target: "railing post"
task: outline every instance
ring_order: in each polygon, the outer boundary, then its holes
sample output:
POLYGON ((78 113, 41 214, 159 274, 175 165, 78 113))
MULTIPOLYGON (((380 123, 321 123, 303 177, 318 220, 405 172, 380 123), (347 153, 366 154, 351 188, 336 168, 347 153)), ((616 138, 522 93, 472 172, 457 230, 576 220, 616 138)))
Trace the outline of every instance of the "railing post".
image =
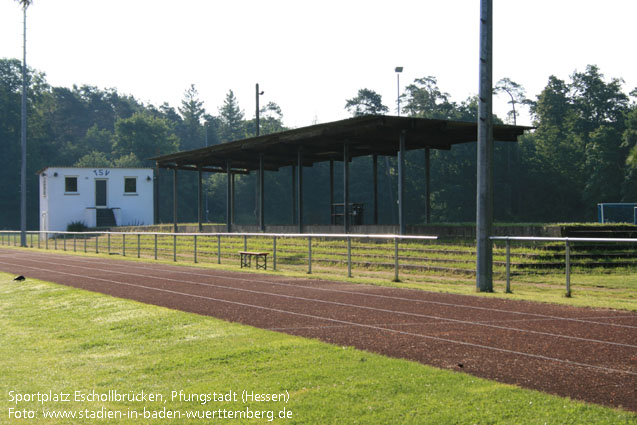
POLYGON ((87 238, 84 238, 84 253, 87 253, 87 238))
POLYGON ((197 235, 194 235, 194 252, 193 257, 194 263, 197 263, 197 235))
POLYGON ((273 238, 273 270, 276 271, 277 259, 277 238, 275 235, 273 238))
POLYGON ((138 232, 137 237, 137 258, 140 258, 141 254, 141 236, 138 232))
POLYGON ((571 297, 570 280, 570 247, 568 239, 565 242, 565 258, 566 280, 566 291, 565 296, 567 297, 571 297))
POLYGON ((505 291, 506 293, 510 293, 512 292, 510 288, 510 242, 508 238, 506 240, 506 287, 505 291))
POLYGON ((247 251, 247 235, 245 235, 243 236, 244 240, 244 251, 247 251))
POLYGON ((76 234, 73 234, 73 252, 76 252, 76 234))
POLYGON ((41 247, 41 234, 42 233, 38 232, 38 239, 37 237, 38 245, 38 249, 42 248, 41 247))
POLYGON ((30 247, 33 248, 33 233, 30 233, 30 247))
POLYGON ((310 237, 308 237, 308 269, 307 274, 311 274, 312 272, 312 238, 310 237))
POLYGON ((395 276, 393 281, 396 282, 400 282, 399 275, 399 268, 398 247, 398 238, 394 236, 394 260, 395 276))
POLYGON ((176 249, 177 243, 177 235, 175 234, 173 234, 173 261, 176 262, 177 260, 177 247, 176 249))
POLYGON ((95 253, 98 254, 99 254, 99 236, 100 235, 96 234, 95 241, 95 253))
POLYGON ((54 250, 57 251, 57 236, 54 232, 54 238, 53 236, 54 242, 54 250))
POLYGON ((48 250, 48 232, 45 232, 45 249, 48 250))
POLYGON ((348 274, 348 278, 350 278, 352 277, 351 268, 351 238, 349 237, 347 237, 347 254, 348 274))
POLYGON ((217 235, 217 263, 220 264, 221 264, 221 235, 217 235))
POLYGON ((66 251, 66 234, 63 234, 63 251, 66 251))
POLYGON ((158 236, 156 232, 154 235, 154 259, 157 260, 158 256, 158 236))
POLYGON ((125 233, 122 233, 122 242, 123 246, 122 251, 122 256, 125 257, 126 255, 125 237, 125 233))
POLYGON ((111 252, 111 236, 110 231, 107 235, 107 252, 109 256, 111 252))

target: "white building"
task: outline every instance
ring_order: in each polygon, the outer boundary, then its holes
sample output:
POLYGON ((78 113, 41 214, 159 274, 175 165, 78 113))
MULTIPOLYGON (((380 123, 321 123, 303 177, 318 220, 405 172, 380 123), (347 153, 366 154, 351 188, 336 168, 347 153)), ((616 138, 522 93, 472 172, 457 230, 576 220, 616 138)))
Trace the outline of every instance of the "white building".
POLYGON ((149 225, 154 223, 153 180, 153 169, 131 168, 75 168, 49 167, 39 171, 40 201, 40 231, 65 231, 70 223, 81 222, 88 227, 108 227, 126 225, 149 225))

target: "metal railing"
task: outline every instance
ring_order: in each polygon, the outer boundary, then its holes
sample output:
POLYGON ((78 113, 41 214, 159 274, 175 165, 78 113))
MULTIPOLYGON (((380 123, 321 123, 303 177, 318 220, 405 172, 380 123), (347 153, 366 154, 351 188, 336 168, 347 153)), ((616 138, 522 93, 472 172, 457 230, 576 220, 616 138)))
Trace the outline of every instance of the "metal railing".
POLYGON ((566 288, 565 297, 571 297, 571 281, 570 274, 571 270, 570 261, 570 253, 571 243, 637 243, 637 239, 633 238, 580 238, 558 237, 520 237, 494 236, 490 238, 493 241, 506 241, 505 249, 506 261, 505 265, 506 275, 506 292, 511 294, 510 277, 510 241, 516 241, 539 242, 563 242, 565 245, 565 266, 566 288))
MULTIPOLYGON (((58 250, 58 244, 61 236, 62 249, 67 252, 67 241, 72 241, 72 250, 77 253, 79 240, 83 245, 79 248, 85 252, 94 250, 96 254, 100 253, 99 237, 106 237, 106 253, 112 254, 112 236, 121 236, 121 256, 127 256, 127 236, 136 237, 135 245, 137 258, 141 258, 141 236, 153 236, 153 259, 158 260, 158 237, 172 237, 172 258, 175 263, 178 257, 178 238, 192 238, 192 261, 198 264, 198 242, 205 238, 216 239, 216 250, 217 264, 221 264, 222 253, 221 244, 221 238, 243 238, 243 250, 247 252, 248 244, 248 238, 272 238, 272 269, 277 271, 277 240, 285 238, 302 239, 307 239, 307 274, 312 274, 312 241, 318 239, 346 240, 347 277, 352 277, 352 240, 393 240, 394 250, 394 281, 399 283, 399 241, 416 240, 436 240, 438 236, 410 236, 366 234, 304 234, 270 233, 176 233, 154 232, 101 232, 91 231, 87 232, 51 231, 28 231, 28 244, 33 247, 49 249, 49 244, 53 242, 54 250, 58 250), (94 246, 88 246, 87 241, 94 237, 94 246), (36 235, 38 240, 33 242, 36 235)), ((20 231, 0 230, 0 244, 19 246, 19 239, 20 231)))

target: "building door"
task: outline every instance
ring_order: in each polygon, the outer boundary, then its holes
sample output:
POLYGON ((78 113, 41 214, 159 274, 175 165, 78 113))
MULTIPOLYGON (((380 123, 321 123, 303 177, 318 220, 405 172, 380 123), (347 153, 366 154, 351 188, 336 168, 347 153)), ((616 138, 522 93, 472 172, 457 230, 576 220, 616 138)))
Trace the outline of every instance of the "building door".
POLYGON ((107 205, 107 179, 95 179, 95 206, 98 208, 103 207, 104 209, 107 205))

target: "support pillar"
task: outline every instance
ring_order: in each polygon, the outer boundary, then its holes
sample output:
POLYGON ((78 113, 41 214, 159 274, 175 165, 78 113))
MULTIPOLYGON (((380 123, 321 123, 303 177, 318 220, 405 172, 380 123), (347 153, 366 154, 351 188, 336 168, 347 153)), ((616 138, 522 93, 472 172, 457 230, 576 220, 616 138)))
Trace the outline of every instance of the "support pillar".
POLYGON ((264 155, 260 153, 259 160, 259 226, 261 231, 265 231, 265 218, 264 213, 265 213, 264 190, 264 155))
POLYGON ((291 205, 292 219, 291 221, 293 225, 296 224, 296 166, 292 164, 291 169, 291 199, 292 201, 291 205))
POLYGON ((330 159, 329 164, 329 177, 330 181, 329 185, 330 191, 330 223, 331 225, 335 225, 335 218, 333 214, 334 212, 334 161, 330 159))
POLYGON ((198 223, 198 228, 199 232, 203 232, 203 224, 202 226, 203 218, 203 205, 202 182, 202 171, 200 167, 198 167, 198 223))
POLYGON ((154 179, 154 188, 153 186, 154 194, 154 224, 159 224, 160 217, 159 212, 159 205, 160 195, 159 186, 159 182, 160 172, 159 165, 156 161, 154 179))
POLYGON ((298 169, 297 178, 297 215, 298 233, 303 233, 303 183, 302 185, 303 178, 302 153, 300 149, 299 149, 297 157, 297 165, 298 169))
POLYGON ((493 27, 492 16, 492 0, 481 0, 480 17, 479 101, 477 157, 477 200, 476 223, 477 254, 476 269, 476 287, 479 292, 493 292, 492 271, 492 243, 490 239, 492 229, 493 211, 492 176, 493 146, 492 95, 492 31, 493 27))
POLYGON ((227 231, 229 234, 232 230, 232 192, 233 194, 232 181, 231 164, 230 160, 226 160, 227 184, 227 188, 226 211, 226 223, 227 231))
POLYGON ((372 158, 373 166, 373 222, 374 226, 378 224, 378 158, 375 153, 372 158))
POLYGON ((405 208, 404 203, 405 199, 404 192, 404 184, 405 162, 405 132, 403 131, 400 135, 399 141, 398 164, 398 210, 399 232, 400 235, 404 235, 406 230, 405 221, 405 208))
POLYGON ((177 186, 177 167, 173 168, 173 232, 177 234, 178 228, 177 224, 178 220, 177 213, 178 215, 177 186))
POLYGON ((346 142, 343 147, 343 198, 344 206, 343 210, 344 214, 344 221, 343 225, 344 233, 349 233, 349 229, 350 225, 349 220, 349 146, 346 142))
POLYGON ((431 212, 430 201, 431 197, 430 174, 430 148, 425 148, 425 209, 425 223, 430 225, 431 217, 431 212))

